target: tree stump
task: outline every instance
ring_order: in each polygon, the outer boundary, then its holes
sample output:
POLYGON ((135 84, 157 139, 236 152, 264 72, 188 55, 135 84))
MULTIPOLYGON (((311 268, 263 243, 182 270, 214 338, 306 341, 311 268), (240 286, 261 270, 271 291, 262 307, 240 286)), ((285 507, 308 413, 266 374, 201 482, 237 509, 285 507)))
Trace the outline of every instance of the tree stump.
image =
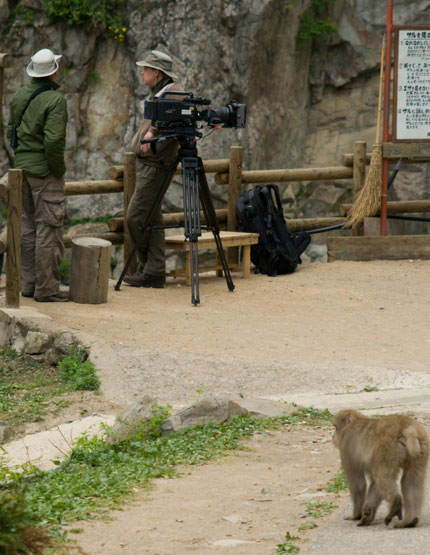
POLYGON ((98 304, 107 302, 108 285, 110 273, 111 253, 111 242, 103 239, 88 237, 80 237, 72 240, 72 254, 70 280, 70 299, 76 303, 98 304))

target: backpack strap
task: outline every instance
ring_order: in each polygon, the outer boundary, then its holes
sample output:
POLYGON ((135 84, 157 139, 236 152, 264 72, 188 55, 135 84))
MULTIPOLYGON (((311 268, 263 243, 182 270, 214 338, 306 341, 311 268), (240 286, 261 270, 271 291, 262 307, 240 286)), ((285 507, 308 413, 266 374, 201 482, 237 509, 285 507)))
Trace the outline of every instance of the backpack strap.
POLYGON ((17 124, 12 124, 10 143, 11 148, 14 150, 18 147, 18 128, 20 127, 25 112, 28 107, 33 99, 37 97, 40 94, 48 90, 55 90, 54 86, 44 85, 38 89, 31 95, 29 99, 24 106, 19 118, 17 124))
POLYGON ((29 99, 26 103, 20 115, 16 128, 18 128, 21 124, 24 114, 26 110, 34 98, 35 98, 40 94, 46 91, 51 90, 55 90, 55 88, 46 84, 38 89, 31 95, 29 99))

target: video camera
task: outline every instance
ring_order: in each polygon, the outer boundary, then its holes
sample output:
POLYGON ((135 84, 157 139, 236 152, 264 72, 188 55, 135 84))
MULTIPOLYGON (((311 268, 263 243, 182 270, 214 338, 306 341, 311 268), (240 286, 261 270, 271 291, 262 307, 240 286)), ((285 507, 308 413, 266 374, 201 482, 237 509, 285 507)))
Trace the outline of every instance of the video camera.
POLYGON ((224 128, 244 128, 246 124, 246 104, 233 101, 224 107, 219 107, 213 110, 199 110, 198 106, 210 105, 211 101, 207 99, 199 97, 194 97, 193 93, 189 92, 172 92, 163 93, 160 97, 145 101, 144 118, 152 120, 152 124, 162 132, 167 133, 179 133, 182 129, 186 133, 197 128, 198 121, 204 121, 211 127, 220 126, 224 128), (183 96, 182 100, 166 98, 166 95, 183 96))

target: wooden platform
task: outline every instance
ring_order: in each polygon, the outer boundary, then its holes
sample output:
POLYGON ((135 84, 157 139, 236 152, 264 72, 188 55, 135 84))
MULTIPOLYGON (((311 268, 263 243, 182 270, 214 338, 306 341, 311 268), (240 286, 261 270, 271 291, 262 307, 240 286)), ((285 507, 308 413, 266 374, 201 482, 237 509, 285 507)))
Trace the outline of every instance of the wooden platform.
POLYGON ((430 235, 391 235, 389 236, 368 236, 336 237, 328 238, 327 242, 328 254, 328 263, 337 260, 364 261, 379 260, 390 260, 415 259, 430 260, 430 235))
MULTIPOLYGON (((251 233, 220 231, 220 239, 225 250, 231 247, 243 247, 243 252, 241 270, 244 278, 250 277, 250 253, 251 245, 258 243, 259 234, 251 233)), ((191 285, 190 243, 185 239, 184 235, 166 236, 166 249, 170 249, 186 253, 186 265, 185 269, 179 269, 171 271, 168 275, 179 276, 185 276, 187 285, 191 285)), ((198 249, 207 249, 216 248, 215 240, 212 232, 204 232, 198 240, 198 249)), ((216 266, 199 266, 199 272, 217 271, 220 276, 222 269, 222 265, 217 253, 216 266)), ((238 270, 238 265, 229 263, 229 269, 238 270)))

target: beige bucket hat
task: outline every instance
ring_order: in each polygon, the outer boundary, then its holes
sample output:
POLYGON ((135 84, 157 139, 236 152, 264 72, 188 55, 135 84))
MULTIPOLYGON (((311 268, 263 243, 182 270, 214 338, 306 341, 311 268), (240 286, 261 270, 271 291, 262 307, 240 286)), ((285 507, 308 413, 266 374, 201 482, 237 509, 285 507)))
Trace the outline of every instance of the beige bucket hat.
POLYGON ((156 50, 152 50, 145 58, 144 60, 136 62, 136 65, 140 66, 144 66, 163 71, 167 75, 173 79, 177 79, 177 75, 172 71, 173 63, 173 59, 167 54, 163 52, 156 50))
POLYGON ((37 77, 37 78, 49 76, 53 74, 57 71, 59 66, 58 61, 62 56, 54 54, 51 50, 46 48, 38 51, 31 57, 31 61, 27 67, 27 74, 32 77, 37 77))

